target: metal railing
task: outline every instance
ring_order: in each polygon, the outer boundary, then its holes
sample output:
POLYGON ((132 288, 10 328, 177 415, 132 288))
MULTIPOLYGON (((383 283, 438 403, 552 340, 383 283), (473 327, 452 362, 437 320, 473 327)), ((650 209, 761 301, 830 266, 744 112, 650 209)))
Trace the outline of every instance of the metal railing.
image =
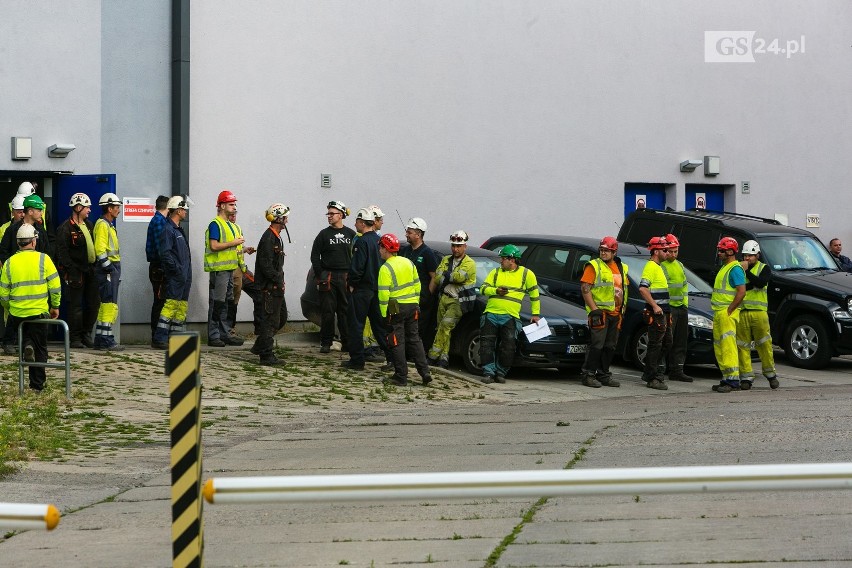
POLYGON ((21 322, 18 328, 18 356, 19 378, 19 394, 23 396, 25 383, 24 382, 24 367, 65 368, 65 384, 66 398, 71 398, 70 355, 69 329, 67 324, 64 320, 58 319, 37 319, 35 320, 26 320, 21 322), (24 360, 23 333, 23 326, 30 324, 48 324, 59 325, 62 327, 64 336, 64 362, 29 362, 24 360))

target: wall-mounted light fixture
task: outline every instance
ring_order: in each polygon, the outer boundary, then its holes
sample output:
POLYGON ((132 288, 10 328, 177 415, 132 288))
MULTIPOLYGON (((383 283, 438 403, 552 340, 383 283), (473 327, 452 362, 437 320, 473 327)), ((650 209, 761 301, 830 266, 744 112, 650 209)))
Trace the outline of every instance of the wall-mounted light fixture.
POLYGON ((74 144, 66 143, 59 143, 51 145, 48 149, 48 156, 56 158, 64 158, 72 151, 76 149, 76 147, 74 144))
POLYGON ((12 137, 11 140, 12 160, 29 160, 32 156, 32 137, 12 137))
POLYGON ((680 163, 680 172, 692 172, 704 163, 702 160, 685 160, 680 163))

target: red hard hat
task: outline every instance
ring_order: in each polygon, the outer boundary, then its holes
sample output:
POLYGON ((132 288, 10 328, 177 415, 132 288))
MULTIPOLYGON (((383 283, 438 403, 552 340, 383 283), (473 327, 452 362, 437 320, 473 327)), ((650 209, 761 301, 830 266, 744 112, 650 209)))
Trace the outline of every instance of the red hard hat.
POLYGON ((390 252, 398 252, 400 249, 400 245, 399 240, 397 236, 391 233, 387 233, 380 238, 380 246, 381 246, 390 252))
POLYGON ((618 244, 617 239, 611 236, 605 236, 600 242, 600 248, 605 248, 614 252, 617 252, 618 248, 618 244))
POLYGON ((734 238, 730 237, 723 237, 717 245, 717 250, 730 250, 736 253, 739 249, 738 243, 734 238))
POLYGON ((664 237, 652 237, 648 243, 647 248, 651 251, 658 250, 662 250, 668 248, 669 244, 664 237))
POLYGON ((223 203, 227 203, 236 202, 237 198, 230 190, 224 190, 219 193, 217 200, 217 206, 223 203))
POLYGON ((672 234, 667 234, 665 237, 666 242, 667 242, 669 247, 674 248, 680 247, 679 246, 679 242, 676 236, 672 234))

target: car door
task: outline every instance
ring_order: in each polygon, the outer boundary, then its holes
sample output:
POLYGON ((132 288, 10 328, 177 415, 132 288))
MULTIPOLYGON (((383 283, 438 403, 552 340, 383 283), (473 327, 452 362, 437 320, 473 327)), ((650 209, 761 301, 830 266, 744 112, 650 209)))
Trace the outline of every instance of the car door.
POLYGON ((566 247, 542 244, 528 246, 523 255, 522 264, 534 272, 540 286, 558 297, 564 297, 566 281, 568 277, 569 269, 570 252, 566 247))

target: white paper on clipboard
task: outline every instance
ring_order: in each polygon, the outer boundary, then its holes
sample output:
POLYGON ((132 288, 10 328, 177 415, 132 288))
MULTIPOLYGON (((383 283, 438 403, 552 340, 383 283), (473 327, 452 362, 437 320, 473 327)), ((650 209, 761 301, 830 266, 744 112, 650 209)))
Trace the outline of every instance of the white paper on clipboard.
POLYGON ((527 338, 530 343, 551 335, 550 329, 545 318, 540 318, 537 324, 533 323, 523 327, 523 330, 527 338))

